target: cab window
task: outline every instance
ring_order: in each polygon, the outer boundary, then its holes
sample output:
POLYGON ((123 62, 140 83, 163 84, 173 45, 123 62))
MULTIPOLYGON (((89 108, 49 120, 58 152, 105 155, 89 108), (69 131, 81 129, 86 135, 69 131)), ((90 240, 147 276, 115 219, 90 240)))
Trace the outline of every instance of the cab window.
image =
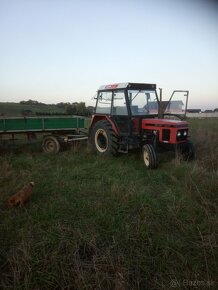
POLYGON ((127 107, 126 102, 125 95, 124 91, 115 91, 113 97, 113 101, 112 114, 115 115, 121 115, 125 116, 128 115, 127 107))
POLYGON ((96 113, 105 114, 110 114, 111 112, 112 95, 112 92, 99 92, 98 97, 96 109, 96 113))

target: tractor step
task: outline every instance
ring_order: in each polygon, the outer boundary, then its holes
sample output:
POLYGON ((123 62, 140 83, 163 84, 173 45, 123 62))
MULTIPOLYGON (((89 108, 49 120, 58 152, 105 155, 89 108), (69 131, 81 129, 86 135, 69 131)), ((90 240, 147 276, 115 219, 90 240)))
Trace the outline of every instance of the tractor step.
POLYGON ((122 153, 127 154, 129 150, 129 148, 128 143, 125 147, 127 148, 122 148, 121 146, 118 150, 119 153, 122 153))

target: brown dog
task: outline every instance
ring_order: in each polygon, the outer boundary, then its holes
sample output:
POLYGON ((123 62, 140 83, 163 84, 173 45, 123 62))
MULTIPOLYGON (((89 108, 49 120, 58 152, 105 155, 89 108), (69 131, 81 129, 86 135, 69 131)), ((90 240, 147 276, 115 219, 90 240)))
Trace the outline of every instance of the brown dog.
POLYGON ((35 182, 31 182, 26 186, 24 187, 19 191, 15 194, 9 198, 8 197, 7 204, 9 206, 17 206, 19 205, 20 207, 24 205, 26 202, 30 200, 32 194, 34 183, 35 182))

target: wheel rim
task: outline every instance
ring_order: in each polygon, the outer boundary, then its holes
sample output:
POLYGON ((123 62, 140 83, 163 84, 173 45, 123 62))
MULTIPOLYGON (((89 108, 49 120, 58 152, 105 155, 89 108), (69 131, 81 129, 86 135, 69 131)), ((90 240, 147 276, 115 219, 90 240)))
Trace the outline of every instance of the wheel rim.
POLYGON ((56 145, 54 141, 53 140, 49 140, 46 142, 46 146, 44 147, 46 147, 46 151, 48 152, 52 152, 56 149, 56 145))
POLYGON ((104 129, 99 129, 96 131, 95 138, 95 144, 98 151, 102 153, 106 152, 106 151, 108 147, 108 137, 104 129))
POLYGON ((148 166, 149 168, 150 162, 149 155, 147 151, 145 149, 143 153, 144 162, 147 168, 148 166))

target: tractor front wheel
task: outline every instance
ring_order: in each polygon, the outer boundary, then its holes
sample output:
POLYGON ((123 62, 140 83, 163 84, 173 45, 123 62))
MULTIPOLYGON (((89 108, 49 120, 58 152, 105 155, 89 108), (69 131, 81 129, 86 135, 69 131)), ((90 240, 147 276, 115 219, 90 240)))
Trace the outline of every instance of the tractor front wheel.
POLYGON ((143 160, 146 168, 149 169, 153 169, 157 167, 157 159, 156 152, 153 145, 149 144, 145 144, 147 145, 144 145, 142 150, 143 156, 143 160))
POLYGON ((116 155, 118 151, 119 144, 118 143, 118 137, 114 131, 111 125, 108 121, 104 120, 100 121, 98 121, 91 130, 91 144, 94 151, 100 155, 116 155))

